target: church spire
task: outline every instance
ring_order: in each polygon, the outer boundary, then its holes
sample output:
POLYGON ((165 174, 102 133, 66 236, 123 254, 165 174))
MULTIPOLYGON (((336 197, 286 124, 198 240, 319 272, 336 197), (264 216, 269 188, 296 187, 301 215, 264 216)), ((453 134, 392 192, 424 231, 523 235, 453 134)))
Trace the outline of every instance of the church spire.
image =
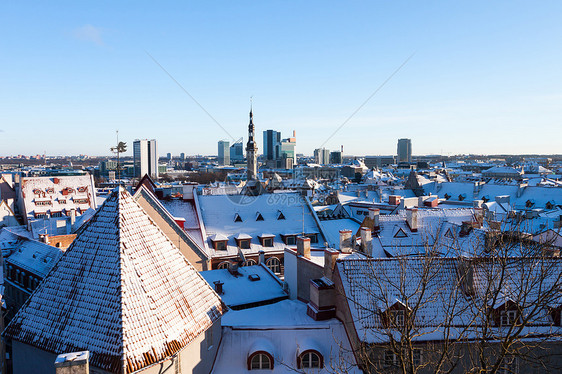
POLYGON ((253 121, 253 115, 252 102, 251 105, 249 116, 248 136, 248 140, 246 148, 247 166, 247 180, 255 179, 257 175, 257 152, 258 148, 254 138, 255 133, 255 129, 253 121))

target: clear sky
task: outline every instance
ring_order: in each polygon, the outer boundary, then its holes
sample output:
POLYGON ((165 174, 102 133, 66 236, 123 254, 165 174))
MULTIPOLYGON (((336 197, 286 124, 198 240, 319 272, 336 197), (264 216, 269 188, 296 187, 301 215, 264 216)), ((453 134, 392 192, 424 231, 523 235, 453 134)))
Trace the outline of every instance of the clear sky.
POLYGON ((344 154, 369 155, 395 154, 397 138, 412 138, 413 154, 508 153, 562 153, 562 1, 240 1, 106 1, 0 2, 0 155, 34 154, 107 155, 118 128, 121 140, 128 142, 130 155, 134 138, 157 138, 160 153, 216 154, 218 140, 231 138, 147 55, 148 51, 234 138, 247 137, 249 98, 253 96, 254 117, 260 150, 263 130, 276 128, 286 138, 296 129, 298 153, 312 154, 410 55, 415 54, 324 146, 335 150, 344 144, 344 154))

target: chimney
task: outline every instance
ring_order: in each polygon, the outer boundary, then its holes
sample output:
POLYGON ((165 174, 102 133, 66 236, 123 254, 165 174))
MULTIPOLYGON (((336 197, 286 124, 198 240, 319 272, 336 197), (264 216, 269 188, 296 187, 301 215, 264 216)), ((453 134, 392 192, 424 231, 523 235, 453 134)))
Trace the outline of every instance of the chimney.
POLYGON ((340 251, 343 253, 351 253, 352 251, 352 230, 341 230, 339 231, 340 235, 340 251))
POLYGON ((222 295, 224 293, 223 289, 223 285, 224 283, 220 281, 215 281, 213 282, 215 287, 214 288, 216 293, 220 295, 222 295))
POLYGON ((297 237, 297 255, 302 256, 308 259, 312 258, 311 257, 310 250, 310 238, 302 236, 298 236, 300 237, 297 237))
POLYGON ((239 268, 239 263, 235 261, 229 263, 228 270, 230 274, 236 277, 240 275, 241 275, 238 270, 239 268))
POLYGON ((473 208, 482 208, 483 202, 484 204, 483 200, 473 200, 473 208))
POLYGON ((70 219, 71 227, 73 228, 75 224, 76 218, 76 211, 73 207, 70 211, 70 219))
POLYGON ((361 239, 361 249, 364 254, 368 256, 372 256, 372 236, 371 229, 367 227, 361 227, 361 233, 360 231, 361 239))
POLYGON ((399 195, 390 195, 389 198, 389 205, 399 205, 401 200, 401 196, 399 195))
POLYGON ((89 361, 90 351, 82 351, 80 352, 66 353, 58 355, 54 363, 55 369, 55 374, 89 374, 89 361))
POLYGON ((418 209, 416 208, 407 208, 406 211, 406 219, 409 227, 412 232, 417 232, 418 228, 418 209))
POLYGON ((258 254, 259 258, 258 263, 261 264, 265 264, 265 254, 264 250, 259 250, 258 254))
POLYGON ((324 252, 324 273, 325 277, 331 279, 335 265, 337 259, 339 255, 339 251, 330 248, 326 248, 324 252))
POLYGON ((466 296, 471 296, 475 294, 474 285, 474 270, 473 265, 471 260, 463 257, 460 257, 457 261, 457 273, 459 281, 459 285, 466 296))
POLYGON ((47 244, 49 244, 49 235, 47 234, 40 234, 39 236, 40 242, 47 244))
POLYGON ((380 214, 380 210, 377 208, 369 208, 369 217, 373 222, 373 228, 371 228, 375 231, 378 231, 380 228, 380 220, 379 222, 380 214))
POLYGON ((310 299, 307 308, 307 315, 317 321, 320 320, 326 320, 335 317, 336 312, 335 301, 335 284, 329 279, 325 277, 317 279, 310 279, 310 299))
POLYGON ((484 219, 484 212, 483 208, 474 208, 474 215, 475 219, 479 226, 480 227, 482 227, 484 219))

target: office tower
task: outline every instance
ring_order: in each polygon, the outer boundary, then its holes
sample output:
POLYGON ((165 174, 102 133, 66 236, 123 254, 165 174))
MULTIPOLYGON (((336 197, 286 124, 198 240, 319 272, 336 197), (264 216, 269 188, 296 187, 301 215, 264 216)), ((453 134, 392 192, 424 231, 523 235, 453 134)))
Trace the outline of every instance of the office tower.
POLYGON ((230 146, 230 159, 232 163, 243 162, 244 160, 244 153, 243 138, 240 138, 240 139, 230 146))
POLYGON ((339 151, 334 151, 330 153, 330 164, 341 164, 342 162, 342 153, 339 151))
POLYGON ((180 153, 180 160, 183 161, 185 160, 185 153, 180 153))
POLYGON ((249 114, 250 118, 248 129, 248 141, 246 147, 247 169, 247 180, 257 179, 257 154, 258 148, 256 143, 254 139, 255 129, 253 122, 253 114, 251 109, 249 114))
POLYGON ((159 175, 158 172, 158 157, 157 144, 156 140, 140 140, 136 139, 133 144, 133 151, 134 167, 135 177, 141 178, 147 174, 152 178, 157 179, 159 175))
POLYGON ((397 149, 397 161, 398 163, 403 162, 412 162, 412 151, 411 140, 409 139, 404 138, 398 140, 397 149))
POLYGON ((287 138, 282 140, 280 146, 280 158, 281 164, 280 166, 286 169, 291 169, 296 163, 296 155, 295 151, 296 143, 296 138, 295 131, 293 131, 293 137, 287 138))
POLYGON ((319 148, 314 150, 314 155, 315 163, 322 165, 328 164, 329 162, 329 157, 330 153, 328 149, 323 148, 319 148))
POLYGON ((263 154, 265 160, 278 160, 280 157, 280 153, 281 133, 273 130, 267 130, 263 132, 264 145, 264 149, 263 154))
POLYGON ((230 145, 229 141, 223 140, 222 140, 218 142, 218 163, 223 166, 226 165, 230 165, 230 145))
POLYGON ((172 160, 172 154, 171 153, 167 153, 167 160, 170 161, 172 160))

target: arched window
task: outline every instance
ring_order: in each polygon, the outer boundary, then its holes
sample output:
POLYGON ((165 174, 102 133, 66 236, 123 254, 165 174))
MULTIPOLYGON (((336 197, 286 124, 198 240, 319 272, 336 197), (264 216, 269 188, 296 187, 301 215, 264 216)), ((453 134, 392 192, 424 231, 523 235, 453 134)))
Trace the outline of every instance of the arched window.
POLYGON ((217 269, 228 269, 230 264, 228 261, 224 261, 218 264, 217 269))
POLYGON ((271 257, 266 261, 266 265, 273 273, 278 274, 282 273, 281 272, 281 264, 279 259, 275 257, 271 257))
POLYGON ((323 356, 318 352, 314 350, 307 350, 300 354, 297 361, 297 365, 299 369, 316 368, 323 368, 323 356))
POLYGON ((263 351, 259 351, 253 353, 248 359, 248 370, 254 370, 267 369, 272 370, 274 361, 272 355, 267 352, 263 351))
POLYGON ((255 260, 251 259, 247 259, 249 260, 244 261, 242 266, 253 266, 257 264, 255 260))

